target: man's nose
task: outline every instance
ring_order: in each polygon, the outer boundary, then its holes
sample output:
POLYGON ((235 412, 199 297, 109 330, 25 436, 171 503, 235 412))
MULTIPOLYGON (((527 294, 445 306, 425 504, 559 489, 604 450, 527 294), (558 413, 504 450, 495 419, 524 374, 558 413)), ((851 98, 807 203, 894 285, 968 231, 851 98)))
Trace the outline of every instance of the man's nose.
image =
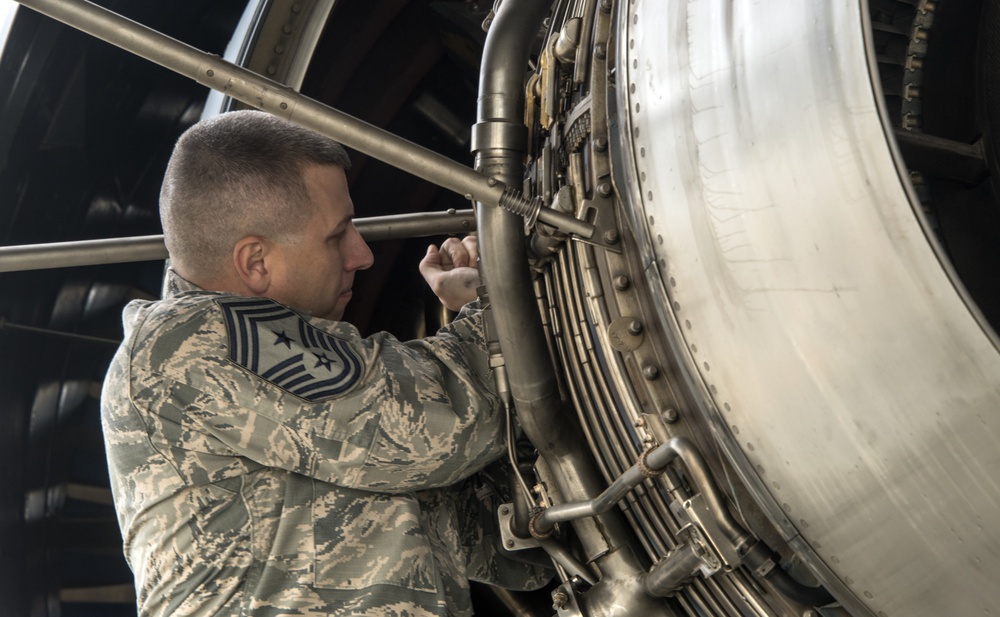
POLYGON ((351 271, 368 269, 374 264, 374 257, 372 252, 367 244, 358 231, 354 228, 352 236, 352 243, 348 257, 345 261, 345 270, 351 271))

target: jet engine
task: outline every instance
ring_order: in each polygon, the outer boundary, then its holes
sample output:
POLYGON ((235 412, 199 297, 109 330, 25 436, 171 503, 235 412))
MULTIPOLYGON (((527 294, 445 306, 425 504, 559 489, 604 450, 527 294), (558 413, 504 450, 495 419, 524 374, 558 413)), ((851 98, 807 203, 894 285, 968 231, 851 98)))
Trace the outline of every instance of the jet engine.
MULTIPOLYGON (((178 23, 113 2, 274 82, 271 91, 249 80, 250 103, 324 129, 362 153, 351 178, 355 203, 390 204, 380 215, 475 207, 487 301, 493 314, 492 364, 511 417, 509 443, 513 499, 497 512, 507 551, 544 552, 559 575, 538 602, 497 590, 503 609, 480 602, 480 613, 601 617, 622 615, 883 617, 991 614, 1000 602, 1000 356, 1000 162, 1000 4, 975 0, 528 0, 406 2, 276 0, 182 9, 199 19, 178 23), (420 166, 393 157, 391 135, 370 132, 319 103, 330 104, 428 147, 420 166), (297 89, 321 103, 291 99, 297 89)), ((19 379, 2 387, 16 418, 7 433, 10 481, 4 490, 5 538, 16 557, 5 581, 42 571, 46 580, 11 589, 9 604, 27 615, 128 614, 131 598, 120 565, 102 565, 103 581, 78 576, 87 561, 103 563, 116 548, 106 529, 110 505, 91 456, 54 456, 61 447, 77 453, 66 428, 85 424, 94 442, 94 383, 109 358, 105 344, 114 337, 113 315, 129 297, 155 293, 159 261, 140 266, 104 266, 92 278, 80 262, 66 276, 9 274, 0 339, 9 359, 28 332, 73 343, 45 343, 48 356, 5 369, 19 379), (60 551, 84 520, 102 520, 103 541, 60 551)), ((37 60, 82 39, 40 37, 53 23, 23 8, 3 57, 0 78, 11 84, 0 141, 5 162, 19 149, 40 160, 7 164, 0 194, 17 196, 3 214, 13 230, 37 200, 65 200, 64 212, 111 236, 155 232, 155 181, 174 137, 203 113, 219 113, 236 102, 175 81, 116 87, 78 68, 37 60), (88 133, 115 126, 100 104, 118 96, 132 126, 155 138, 123 140, 133 161, 102 151, 132 183, 89 184, 85 174, 74 174, 75 196, 32 188, 68 152, 90 151, 88 133), (30 89, 27 78, 59 66, 61 87, 30 89)), ((375 310, 412 286, 413 274, 399 280, 397 263, 414 262, 424 240, 399 239, 375 248, 383 267, 363 282, 355 318, 365 327, 418 337, 445 317, 415 290, 402 314, 375 310)), ((241 72, 222 80, 187 74, 240 99, 241 72)), ((44 242, 45 217, 6 244, 44 242)), ((42 13, 73 1, 23 0, 42 13)), ((136 66, 113 55, 119 78, 136 66)), ((82 239, 53 223, 63 241, 82 239)))

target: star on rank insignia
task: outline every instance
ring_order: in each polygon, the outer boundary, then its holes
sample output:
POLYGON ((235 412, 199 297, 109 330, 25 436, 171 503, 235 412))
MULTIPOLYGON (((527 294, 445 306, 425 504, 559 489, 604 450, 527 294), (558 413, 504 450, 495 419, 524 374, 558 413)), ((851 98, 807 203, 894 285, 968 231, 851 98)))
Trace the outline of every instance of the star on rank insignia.
POLYGON ((223 298, 215 301, 223 311, 229 340, 229 359, 269 382, 297 396, 310 401, 318 401, 332 397, 347 391, 361 378, 361 360, 348 343, 309 324, 307 320, 284 306, 265 298, 223 298))

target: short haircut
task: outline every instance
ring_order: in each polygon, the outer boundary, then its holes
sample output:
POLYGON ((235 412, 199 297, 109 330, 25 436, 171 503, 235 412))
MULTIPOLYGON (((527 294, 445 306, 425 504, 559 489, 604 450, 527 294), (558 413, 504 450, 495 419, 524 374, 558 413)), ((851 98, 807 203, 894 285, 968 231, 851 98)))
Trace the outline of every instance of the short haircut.
POLYGON ((224 272, 237 241, 251 235, 273 238, 294 237, 303 231, 313 211, 304 176, 305 168, 311 165, 350 167, 349 157, 340 144, 311 130, 260 111, 234 111, 203 120, 188 129, 177 142, 167 168, 160 194, 160 213, 167 249, 176 267, 193 278, 211 278, 224 272))

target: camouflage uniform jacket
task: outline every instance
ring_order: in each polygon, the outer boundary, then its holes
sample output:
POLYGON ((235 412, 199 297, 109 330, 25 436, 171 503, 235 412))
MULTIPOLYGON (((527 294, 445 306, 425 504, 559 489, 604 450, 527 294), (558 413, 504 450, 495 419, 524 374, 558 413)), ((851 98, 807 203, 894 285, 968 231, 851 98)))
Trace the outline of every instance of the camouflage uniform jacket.
POLYGON ((170 272, 164 301, 134 301, 124 310, 125 338, 105 378, 102 413, 113 491, 128 561, 135 575, 140 615, 284 616, 291 615, 470 616, 469 578, 524 590, 543 585, 548 573, 499 559, 483 525, 495 505, 469 477, 503 452, 503 419, 486 362, 481 311, 467 310, 436 336, 404 344, 385 333, 364 338, 349 324, 305 317, 271 300, 203 291, 170 272))

